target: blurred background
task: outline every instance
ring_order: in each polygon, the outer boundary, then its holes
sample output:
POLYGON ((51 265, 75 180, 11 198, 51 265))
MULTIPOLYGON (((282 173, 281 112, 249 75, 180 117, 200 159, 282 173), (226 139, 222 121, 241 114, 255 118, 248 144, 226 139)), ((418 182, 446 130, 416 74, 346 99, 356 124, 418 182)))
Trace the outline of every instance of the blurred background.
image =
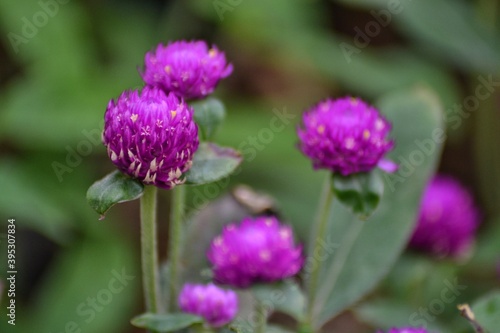
MULTIPOLYGON (((472 191, 483 216, 475 252, 464 262, 437 260, 410 253, 404 255, 382 285, 370 295, 364 305, 340 316, 332 325, 344 332, 370 332, 396 318, 407 323, 409 314, 439 295, 444 280, 458 277, 467 287, 456 302, 473 299, 500 284, 497 268, 500 264, 500 4, 498 0, 321 0, 190 0, 166 1, 24 0, 20 1, 0 0, 0 216, 1 267, 5 266, 7 219, 15 217, 18 271, 16 289, 17 327, 7 326, 3 309, 0 332, 69 332, 78 328, 83 332, 135 332, 128 320, 142 311, 139 269, 138 201, 115 206, 102 222, 86 203, 85 192, 92 183, 114 169, 99 139, 106 103, 126 89, 142 87, 139 72, 145 53, 161 43, 179 39, 203 39, 220 47, 234 66, 234 73, 220 84, 214 95, 226 104, 227 119, 217 136, 217 142, 240 149, 245 159, 238 174, 225 181, 190 190, 189 207, 194 210, 229 191, 236 184, 244 183, 274 196, 281 214, 296 227, 299 239, 305 239, 313 218, 323 173, 312 171, 310 164, 297 150, 295 130, 304 109, 329 96, 357 95, 370 102, 390 91, 421 85, 434 89, 446 111, 448 137, 439 170, 458 179, 472 191)), ((451 305, 430 321, 444 332, 467 332, 467 325, 451 305)), ((169 192, 161 191, 160 220, 167 221, 169 192)), ((163 259, 167 229, 164 222, 160 227, 163 259)), ((2 268, 0 278, 4 280, 6 270, 2 268)), ((3 295, 2 310, 7 303, 3 295)))

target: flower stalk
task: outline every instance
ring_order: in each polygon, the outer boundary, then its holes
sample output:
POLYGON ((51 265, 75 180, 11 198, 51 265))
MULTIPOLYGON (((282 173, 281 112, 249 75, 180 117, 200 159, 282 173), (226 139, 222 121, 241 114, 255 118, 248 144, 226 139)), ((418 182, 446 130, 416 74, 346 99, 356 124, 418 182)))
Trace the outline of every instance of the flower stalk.
MULTIPOLYGON (((315 225, 315 229, 313 233, 311 253, 318 253, 321 249, 320 237, 328 231, 329 221, 334 195, 331 186, 331 175, 330 172, 325 180, 324 186, 320 200, 320 203, 318 207, 317 219, 315 225)), ((313 309, 321 267, 321 263, 319 262, 313 266, 308 281, 308 318, 307 316, 308 323, 305 327, 312 325, 313 315, 313 309)))
POLYGON ((180 262, 181 247, 183 234, 182 233, 182 228, 185 205, 185 186, 177 186, 172 190, 171 207, 171 212, 169 224, 169 245, 168 249, 169 269, 169 303, 168 309, 170 312, 175 311, 178 295, 177 291, 179 286, 180 262))
POLYGON ((160 312, 160 307, 158 297, 160 288, 158 279, 159 273, 159 267, 157 249, 156 216, 157 190, 155 186, 146 186, 144 193, 140 201, 141 235, 142 275, 146 312, 156 313, 160 312))

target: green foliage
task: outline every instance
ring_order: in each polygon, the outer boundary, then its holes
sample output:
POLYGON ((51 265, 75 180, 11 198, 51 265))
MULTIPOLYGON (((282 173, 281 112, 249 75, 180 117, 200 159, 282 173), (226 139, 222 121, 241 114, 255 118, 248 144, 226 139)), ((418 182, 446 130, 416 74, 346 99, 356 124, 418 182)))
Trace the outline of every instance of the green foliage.
POLYGON ((226 112, 224 106, 221 101, 212 97, 210 97, 205 100, 198 102, 192 103, 191 105, 194 109, 194 118, 199 128, 200 134, 200 138, 205 141, 211 141, 216 133, 219 127, 222 123, 225 117, 226 112))
POLYGON ((126 175, 125 175, 118 171, 114 171, 93 184, 87 191, 87 200, 89 204, 96 212, 100 214, 102 219, 109 208, 118 203, 121 203, 138 199, 144 193, 144 185, 136 179, 133 179, 126 175))
POLYGON ((381 174, 376 169, 372 172, 366 173, 360 173, 348 176, 336 175, 338 174, 332 175, 332 191, 334 192, 337 199, 352 210, 357 215, 359 219, 364 220, 368 219, 370 215, 374 212, 378 205, 383 194, 384 189, 384 185, 381 174))
POLYGON ((164 333, 170 332, 174 332, 182 329, 190 327, 194 325, 203 323, 203 318, 191 314, 183 313, 155 314, 150 313, 146 313, 136 317, 131 320, 131 322, 134 326, 151 330, 164 333))
POLYGON ((254 287, 252 291, 257 299, 274 312, 280 312, 289 315, 299 322, 305 319, 305 296, 299 285, 292 281, 285 281, 285 282, 272 285, 259 285, 254 287))
POLYGON ((231 148, 225 147, 221 147, 213 143, 201 143, 193 158, 193 164, 190 170, 186 174, 186 184, 191 185, 198 185, 215 182, 232 174, 241 162, 242 160, 240 153, 231 148))
POLYGON ((491 333, 496 332, 500 326, 500 290, 496 290, 489 293, 475 302, 472 307, 472 311, 474 312, 476 321, 480 324, 482 328, 491 333))

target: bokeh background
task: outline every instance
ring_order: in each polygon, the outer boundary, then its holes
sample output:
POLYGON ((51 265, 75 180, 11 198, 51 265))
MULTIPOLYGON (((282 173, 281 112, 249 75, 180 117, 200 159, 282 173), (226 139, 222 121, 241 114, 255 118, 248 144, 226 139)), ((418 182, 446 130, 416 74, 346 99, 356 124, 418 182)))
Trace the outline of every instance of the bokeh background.
MULTIPOLYGON (((235 184, 244 183, 274 196, 280 213, 296 227, 299 239, 305 239, 312 221, 323 174, 313 172, 308 161, 297 151, 295 130, 304 109, 329 96, 357 95, 370 102, 393 90, 423 85, 435 91, 448 115, 448 136, 439 171, 456 177, 472 191, 483 217, 474 254, 462 262, 433 259, 407 252, 378 289, 360 306, 338 317, 333 325, 345 332, 370 332, 392 320, 407 323, 408 315, 439 296, 444 280, 457 278, 468 287, 456 301, 472 300, 499 285, 500 245, 500 6, 498 0, 335 0, 180 0, 176 1, 0 0, 0 236, 2 269, 5 264, 7 218, 17 219, 17 327, 7 326, 3 309, 0 332, 62 332, 79 328, 83 332, 135 332, 128 320, 142 311, 139 269, 138 201, 115 206, 102 222, 86 203, 85 192, 92 182, 114 169, 100 141, 104 110, 108 101, 127 89, 143 86, 139 73, 145 53, 160 43, 180 39, 203 39, 225 51, 235 70, 217 89, 215 95, 226 103, 227 119, 216 137, 219 143, 240 149, 245 159, 239 173, 226 181, 190 190, 189 207, 193 209, 228 192, 235 184), (477 97, 477 88, 489 81, 486 98, 477 97), (278 114, 282 130, 268 131, 278 114)), ((431 321, 445 332, 467 332, 467 325, 451 304, 431 321)), ((169 194, 161 191, 160 219, 166 222, 169 194)), ((163 259, 167 229, 164 223, 160 226, 163 259)))

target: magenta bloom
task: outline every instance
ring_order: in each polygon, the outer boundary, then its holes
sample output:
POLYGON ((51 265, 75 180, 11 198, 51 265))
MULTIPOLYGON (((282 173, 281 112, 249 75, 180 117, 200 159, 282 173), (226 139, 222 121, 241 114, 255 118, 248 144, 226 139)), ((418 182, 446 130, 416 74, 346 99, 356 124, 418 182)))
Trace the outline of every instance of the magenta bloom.
POLYGON ((236 293, 231 290, 224 290, 211 283, 207 285, 203 285, 185 284, 179 296, 179 306, 182 311, 203 317, 210 326, 215 327, 223 326, 233 320, 238 311, 238 299, 236 293))
POLYGON ((214 278, 217 282, 243 288, 255 283, 277 281, 294 275, 301 269, 303 262, 301 245, 295 248, 292 229, 288 226, 281 225, 276 217, 260 217, 254 218, 246 217, 239 225, 233 224, 226 226, 221 235, 213 240, 207 255, 213 266, 214 278))
POLYGON ((142 92, 134 91, 125 91, 116 101, 110 100, 105 115, 105 123, 102 139, 111 160, 122 172, 147 184, 151 184, 166 189, 170 189, 179 184, 183 183, 182 174, 191 168, 193 155, 198 147, 198 128, 192 118, 193 110, 185 103, 173 94, 166 96, 164 92, 157 88, 145 87, 142 92))
POLYGON ((226 63, 225 54, 219 50, 213 45, 210 49, 204 41, 193 41, 191 42, 181 41, 170 43, 166 46, 159 44, 155 51, 148 52, 145 56, 145 67, 142 76, 143 80, 150 86, 158 86, 166 92, 172 92, 181 98, 190 99, 202 98, 212 93, 220 80, 230 75, 233 69, 231 64, 226 63))
POLYGON ((462 185, 452 178, 445 176, 436 176, 428 185, 422 199, 419 219, 415 230, 410 241, 410 245, 412 248, 431 253, 438 256, 459 256, 468 251, 474 240, 474 235, 479 222, 479 214, 474 204, 472 196, 462 185))
MULTIPOLYGON (((423 328, 418 328, 407 327, 403 328, 392 328, 386 333, 428 333, 428 331, 427 330, 423 328)), ((385 333, 382 331, 378 331, 378 333, 385 333)))
MULTIPOLYGON (((381 162, 384 155, 393 148, 394 144, 388 137, 391 127, 388 121, 374 108, 358 98, 345 97, 335 100, 329 99, 313 107, 303 115, 303 128, 298 128, 297 132, 300 140, 299 147, 302 152, 312 160, 314 169, 327 169, 345 176, 356 173, 370 171, 381 162)), ((392 165, 386 168, 387 163, 382 163, 382 168, 394 171, 392 165)))

